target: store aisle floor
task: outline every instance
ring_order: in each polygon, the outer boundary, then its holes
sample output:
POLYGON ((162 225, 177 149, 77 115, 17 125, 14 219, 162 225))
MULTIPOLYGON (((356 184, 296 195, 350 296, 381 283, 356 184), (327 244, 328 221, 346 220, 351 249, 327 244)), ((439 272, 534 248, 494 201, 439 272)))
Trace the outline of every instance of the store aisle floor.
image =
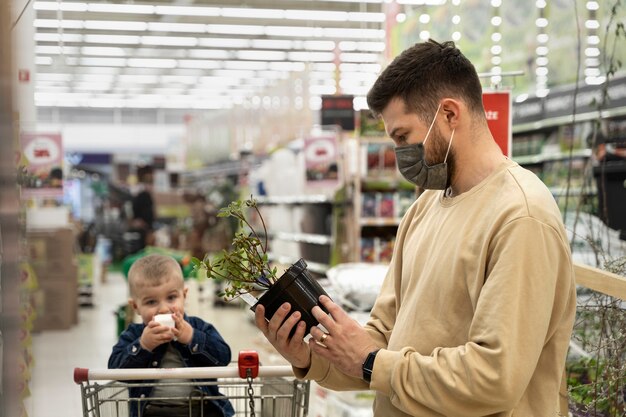
MULTIPOLYGON (((81 417, 82 411, 80 389, 73 381, 73 371, 74 367, 93 368, 106 368, 109 355, 112 347, 117 341, 117 320, 114 311, 127 300, 126 281, 120 273, 109 273, 105 283, 97 283, 94 289, 94 307, 79 309, 79 323, 68 330, 60 331, 44 331, 33 335, 33 352, 34 362, 30 386, 31 396, 24 401, 28 417, 81 417)), ((235 307, 214 307, 210 300, 198 302, 196 298, 192 303, 192 307, 197 310, 200 317, 214 324, 231 347, 234 361, 239 351, 245 349, 259 350, 262 359, 273 364, 284 363, 273 351, 271 347, 252 323, 252 313, 246 309, 235 307)))

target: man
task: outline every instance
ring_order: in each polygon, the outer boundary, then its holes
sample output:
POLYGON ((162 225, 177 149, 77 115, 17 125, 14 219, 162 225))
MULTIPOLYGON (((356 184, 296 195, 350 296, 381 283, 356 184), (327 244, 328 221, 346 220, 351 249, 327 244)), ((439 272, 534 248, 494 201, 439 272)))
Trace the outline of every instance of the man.
POLYGON ((289 315, 290 307, 287 303, 266 323, 263 308, 256 308, 256 324, 272 344, 294 366, 297 377, 316 380, 320 385, 337 390, 366 389, 377 391, 373 414, 378 417, 413 416, 487 416, 546 417, 558 415, 559 390, 575 313, 576 295, 570 251, 560 213, 549 191, 536 176, 504 157, 488 129, 477 71, 451 42, 440 44, 430 40, 407 49, 384 70, 368 94, 369 109, 382 117, 387 132, 395 143, 398 167, 406 178, 425 190, 405 215, 399 227, 392 261, 367 325, 362 327, 325 296, 319 299, 330 315, 315 306, 312 312, 329 333, 314 326, 308 343, 303 341, 305 329, 297 312, 289 315), (287 337, 294 324, 298 329, 292 338, 287 337))

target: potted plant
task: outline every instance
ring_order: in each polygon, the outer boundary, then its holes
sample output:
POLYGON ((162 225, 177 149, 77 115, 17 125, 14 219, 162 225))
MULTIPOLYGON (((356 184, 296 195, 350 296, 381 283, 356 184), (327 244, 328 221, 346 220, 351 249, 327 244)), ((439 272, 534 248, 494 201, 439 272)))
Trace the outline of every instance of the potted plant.
POLYGON ((255 200, 251 195, 250 199, 233 201, 226 207, 219 210, 218 217, 233 217, 238 221, 240 229, 233 238, 230 250, 224 250, 211 259, 207 254, 203 259, 191 258, 195 269, 205 271, 207 278, 225 282, 225 289, 220 295, 226 300, 241 298, 251 305, 251 310, 255 310, 257 305, 263 305, 265 309, 265 317, 269 320, 284 302, 290 302, 293 311, 299 311, 308 328, 319 324, 310 311, 316 305, 322 306, 318 302, 320 295, 327 295, 325 291, 308 272, 306 263, 302 258, 294 263, 278 278, 276 267, 271 267, 268 252, 267 228, 255 200), (259 235, 246 216, 248 210, 255 210, 261 222, 263 233, 259 235), (265 292, 257 299, 254 294, 265 292))

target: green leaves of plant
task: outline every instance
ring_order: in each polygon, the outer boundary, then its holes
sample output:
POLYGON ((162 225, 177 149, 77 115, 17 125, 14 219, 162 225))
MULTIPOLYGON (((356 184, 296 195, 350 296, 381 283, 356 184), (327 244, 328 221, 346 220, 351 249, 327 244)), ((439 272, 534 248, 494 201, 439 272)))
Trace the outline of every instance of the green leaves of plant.
POLYGON ((221 208, 218 212, 217 217, 233 217, 237 219, 241 228, 250 230, 250 232, 240 231, 236 233, 232 241, 232 250, 224 250, 210 259, 207 253, 202 261, 193 257, 191 261, 195 270, 205 270, 207 278, 228 282, 226 287, 220 295, 226 299, 231 299, 260 288, 270 288, 277 279, 277 267, 269 268, 269 257, 267 253, 267 232, 264 221, 257 205, 257 201, 251 195, 250 199, 233 201, 227 207, 221 208), (247 219, 246 214, 247 209, 253 209, 257 212, 263 227, 264 245, 259 236, 247 219))

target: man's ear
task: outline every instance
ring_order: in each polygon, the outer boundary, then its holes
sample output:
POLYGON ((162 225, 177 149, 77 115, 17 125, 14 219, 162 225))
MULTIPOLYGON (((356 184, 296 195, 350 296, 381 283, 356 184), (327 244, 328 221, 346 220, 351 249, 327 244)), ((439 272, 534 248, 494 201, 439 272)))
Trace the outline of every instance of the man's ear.
POLYGON ((184 299, 186 299, 189 288, 186 286, 185 286, 183 291, 183 295, 184 299))
POLYGON ((442 112, 444 115, 449 126, 450 130, 456 129, 459 125, 462 111, 467 111, 466 107, 463 106, 462 103, 455 99, 447 98, 442 100, 442 112))
POLYGON ((131 298, 129 298, 128 301, 128 305, 136 312, 138 311, 138 307, 136 302, 131 298))

